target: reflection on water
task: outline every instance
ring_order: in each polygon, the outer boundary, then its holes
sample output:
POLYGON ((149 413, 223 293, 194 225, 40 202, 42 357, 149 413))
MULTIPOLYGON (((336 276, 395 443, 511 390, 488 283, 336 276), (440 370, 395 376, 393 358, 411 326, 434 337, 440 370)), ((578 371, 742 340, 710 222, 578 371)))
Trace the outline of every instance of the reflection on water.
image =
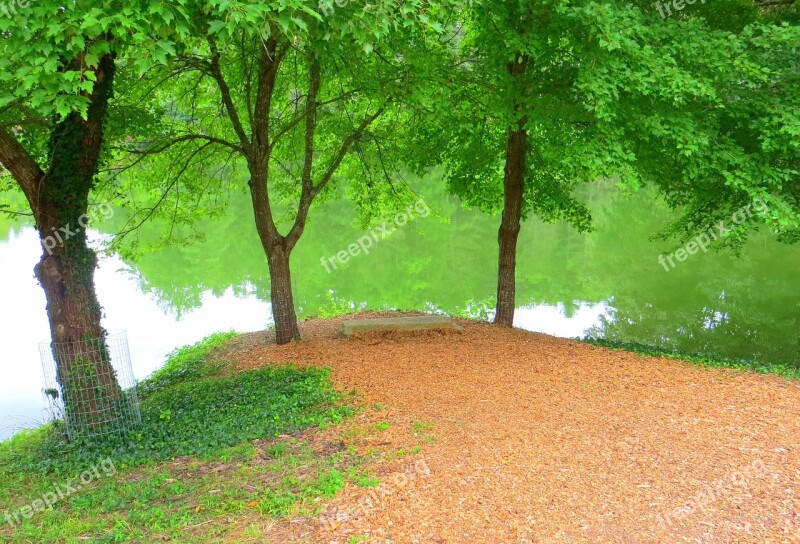
MULTIPOLYGON (((761 233, 755 235, 738 259, 713 252, 694 256, 667 273, 658 263, 658 254, 671 252, 675 247, 649 238, 667 223, 668 211, 643 193, 634 198, 623 197, 611 186, 602 185, 585 192, 584 199, 594 212, 596 231, 583 236, 562 225, 544 225, 534 220, 525 224, 519 246, 516 326, 563 337, 593 336, 786 364, 798 360, 798 324, 800 297, 795 275, 800 265, 800 248, 777 244, 761 233)), ((328 273, 320 262, 321 257, 337 254, 364 233, 353 227, 354 213, 348 201, 334 200, 317 207, 292 260, 298 311, 302 317, 353 303, 371 308, 433 309, 487 316, 485 300, 490 302, 495 292, 497 219, 464 209, 432 183, 421 183, 417 189, 434 210, 432 215, 403 227, 365 254, 328 273)), ((252 225, 252 215, 246 195, 237 195, 227 215, 200 225, 205 241, 160 250, 129 264, 117 258, 104 258, 97 275, 98 293, 105 310, 105 327, 128 330, 135 372, 140 379, 159 367, 167 351, 219 330, 257 330, 269 324, 269 284, 265 259, 252 225)), ((41 375, 36 342, 48 336, 44 297, 31 274, 39 253, 35 232, 0 219, 0 283, 4 310, 0 313, 0 438, 12 428, 42 420, 41 375)), ((120 213, 100 229, 111 233, 125 220, 120 213)), ((144 237, 156 235, 153 227, 144 237)))
POLYGON ((525 329, 567 338, 584 337, 589 330, 601 324, 603 319, 608 317, 613 309, 604 302, 594 304, 583 302, 577 302, 577 308, 567 313, 567 305, 563 303, 552 305, 544 304, 518 307, 515 312, 514 326, 525 329))

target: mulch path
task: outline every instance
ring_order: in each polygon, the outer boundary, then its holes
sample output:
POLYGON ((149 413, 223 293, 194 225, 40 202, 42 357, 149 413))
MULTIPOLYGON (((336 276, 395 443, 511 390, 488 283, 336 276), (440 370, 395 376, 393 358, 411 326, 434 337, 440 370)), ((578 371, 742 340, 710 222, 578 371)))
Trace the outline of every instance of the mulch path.
MULTIPOLYGON (((342 317, 302 323, 304 342, 283 346, 265 343, 265 332, 238 338, 229 354, 239 371, 277 363, 332 367, 332 377, 339 389, 362 391, 367 402, 388 405, 392 426, 407 432, 415 422, 435 437, 420 453, 382 475, 380 493, 351 486, 329 506, 327 522, 294 520, 296 541, 347 544, 362 535, 374 543, 530 543, 571 542, 660 543, 800 543, 800 384, 772 376, 700 368, 664 358, 644 357, 535 333, 458 320, 464 331, 380 333, 345 339, 337 338, 342 317)), ((379 317, 384 313, 368 313, 358 317, 379 317)))

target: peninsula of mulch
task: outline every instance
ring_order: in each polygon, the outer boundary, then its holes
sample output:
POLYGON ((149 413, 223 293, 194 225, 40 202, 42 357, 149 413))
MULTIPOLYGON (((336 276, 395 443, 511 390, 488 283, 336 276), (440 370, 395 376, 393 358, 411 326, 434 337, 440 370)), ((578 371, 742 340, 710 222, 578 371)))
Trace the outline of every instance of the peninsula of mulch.
MULTIPOLYGON (((777 376, 700 367, 667 358, 648 357, 529 332, 458 320, 464 330, 369 334, 348 339, 339 338, 340 322, 347 317, 307 321, 301 325, 304 341, 283 346, 269 342, 269 332, 247 334, 231 341, 226 354, 238 372, 283 363, 331 368, 333 382, 341 391, 361 391, 366 402, 387 408, 389 427, 413 433, 425 446, 405 464, 375 468, 384 483, 375 493, 350 485, 326 507, 327 519, 273 521, 270 529, 296 542, 489 543, 610 542, 627 543, 793 543, 800 542, 800 383, 777 376)), ((402 314, 368 313, 359 318, 402 314)))

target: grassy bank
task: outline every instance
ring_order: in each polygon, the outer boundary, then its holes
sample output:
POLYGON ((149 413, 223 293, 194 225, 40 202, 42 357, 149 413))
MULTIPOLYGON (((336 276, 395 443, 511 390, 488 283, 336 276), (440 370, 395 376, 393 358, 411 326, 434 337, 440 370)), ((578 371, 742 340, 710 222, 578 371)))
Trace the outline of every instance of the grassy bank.
POLYGON ((788 365, 762 363, 740 359, 732 359, 719 356, 684 352, 635 343, 597 339, 586 339, 581 342, 602 347, 626 351, 640 354, 644 356, 663 357, 684 361, 693 364, 710 368, 723 368, 733 370, 772 374, 791 379, 800 379, 800 367, 788 365))
POLYGON ((258 525, 241 527, 241 520, 254 513, 266 518, 290 514, 312 516, 325 498, 333 496, 347 481, 362 482, 361 459, 341 443, 321 443, 313 430, 337 424, 349 416, 353 409, 334 390, 326 370, 272 367, 226 376, 226 363, 214 354, 232 335, 223 333, 172 353, 165 366, 142 384, 142 425, 126 435, 87 442, 66 442, 59 422, 20 434, 0 444, 0 542, 151 542, 169 540, 181 542, 211 542, 236 529, 258 540, 258 525))

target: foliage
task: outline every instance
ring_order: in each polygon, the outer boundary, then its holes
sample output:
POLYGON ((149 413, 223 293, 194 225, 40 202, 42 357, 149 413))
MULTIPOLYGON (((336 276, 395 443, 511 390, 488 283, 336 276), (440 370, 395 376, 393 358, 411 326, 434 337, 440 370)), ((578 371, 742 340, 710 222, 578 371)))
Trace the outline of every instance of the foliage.
POLYGON ((781 240, 794 241, 800 226, 800 105, 798 57, 800 27, 786 24, 778 12, 753 8, 739 10, 739 2, 699 4, 665 20, 649 2, 593 1, 497 2, 482 0, 461 7, 451 23, 452 37, 436 61, 447 67, 426 94, 430 115, 416 129, 409 158, 419 169, 445 164, 449 189, 470 204, 491 213, 501 210, 506 134, 520 122, 529 135, 524 214, 534 213, 547 221, 565 220, 581 230, 589 228, 590 212, 573 194, 574 186, 607 177, 633 190, 647 183, 657 187, 673 208, 683 213, 667 233, 687 238, 708 228, 754 200, 762 197, 770 208, 754 221, 734 227, 720 243, 736 247, 759 225, 767 225, 781 240))
MULTIPOLYGON (((0 526, 0 538, 5 542, 27 542, 58 543, 73 539, 97 542, 150 542, 166 540, 201 544, 233 533, 244 524, 259 538, 277 516, 312 516, 319 510, 321 502, 333 496, 349 481, 360 485, 362 458, 347 450, 321 452, 306 440, 291 437, 272 442, 258 441, 220 450, 213 456, 184 458, 179 461, 144 467, 120 469, 111 477, 102 473, 102 478, 29 520, 11 531, 8 525, 0 526)), ((0 449, 0 472, 13 472, 14 487, 0 487, 0 501, 10 508, 10 512, 52 490, 53 480, 43 475, 20 472, 20 467, 9 463, 9 451, 19 452, 35 446, 35 433, 16 436, 13 444, 0 449)))
POLYGON ((137 386, 138 394, 143 398, 183 382, 209 377, 218 372, 224 363, 219 361, 215 361, 211 356, 216 350, 223 346, 231 339, 238 335, 234 332, 222 332, 213 334, 192 345, 182 347, 175 350, 168 355, 165 364, 146 379, 140 382, 137 386))
POLYGON ((359 303, 351 302, 337 296, 333 290, 330 290, 326 293, 324 305, 320 305, 315 312, 305 317, 316 317, 321 318, 334 317, 362 312, 366 309, 366 303, 359 303))
MULTIPOLYGON (((34 159, 45 168, 50 159, 47 150, 51 130, 75 111, 86 118, 89 98, 97 80, 96 73, 104 56, 124 57, 126 61, 117 63, 126 72, 142 73, 167 59, 167 55, 176 53, 175 39, 188 29, 185 20, 184 0, 166 4, 146 2, 109 2, 100 7, 83 0, 66 3, 46 0, 27 3, 27 7, 17 6, 12 17, 0 16, 0 127, 14 127, 15 135, 34 159)), ((114 124, 124 117, 137 118, 142 114, 129 109, 122 117, 119 110, 113 110, 114 124)))
MULTIPOLYGON (((132 83, 119 101, 126 109, 143 104, 153 120, 115 147, 115 158, 122 167, 109 174, 113 185, 125 194, 134 211, 133 226, 143 217, 162 216, 171 220, 164 237, 173 237, 175 225, 189 225, 203 216, 194 212, 198 207, 215 213, 226 206, 228 196, 266 182, 275 226, 287 235, 305 220, 305 193, 313 194, 316 203, 334 196, 338 185, 351 196, 363 224, 412 200, 393 153, 400 143, 394 136, 403 116, 395 105, 410 91, 419 56, 412 45, 438 26, 428 14, 428 3, 420 0, 398 4, 392 0, 336 6, 304 0, 293 0, 279 5, 247 2, 210 3, 196 8, 191 34, 169 64, 132 83), (311 104, 311 66, 318 68, 319 88, 311 104), (276 71, 274 81, 267 73, 267 60, 259 57, 269 47, 269 68, 276 71), (255 155, 264 138, 269 145, 257 161, 255 155), (302 181, 308 178, 318 190, 309 192, 302 181), (304 122, 311 107, 312 126, 304 122)), ((132 256, 143 250, 135 237, 118 248, 132 256)))
POLYGON ((139 46, 138 55, 129 59, 142 71, 167 58, 167 54, 175 52, 175 44, 168 40, 186 29, 184 6, 186 2, 182 0, 165 5, 146 2, 107 2, 102 8, 82 0, 67 3, 42 0, 17 8, 13 17, 0 17, 0 45, 4 54, 0 57, 0 108, 8 106, 21 112, 36 113, 40 119, 63 118, 73 111, 85 111, 87 104, 85 93, 91 92, 95 81, 93 70, 104 54, 121 52, 125 47, 139 46), (78 59, 82 61, 77 65, 71 65, 64 60, 78 59), (153 47, 149 47, 151 40, 155 42, 153 47))
MULTIPOLYGON (((278 516, 309 517, 317 515, 324 504, 349 482, 369 488, 379 482, 363 467, 368 458, 327 435, 296 431, 341 421, 351 411, 333 391, 325 369, 266 368, 226 378, 213 375, 213 354, 229 334, 224 332, 172 353, 165 371, 150 382, 154 386, 144 403, 144 426, 126 437, 93 444, 63 443, 53 425, 22 432, 0 445, 0 504, 22 522, 12 528, 2 519, 0 538, 5 542, 57 542, 85 540, 96 542, 132 542, 172 540, 198 544, 235 535, 246 525, 245 532, 261 542, 278 516), (52 509, 44 508, 28 520, 17 512, 58 488, 68 492, 56 500, 52 509), (78 474, 102 466, 90 483, 78 483, 78 474)), ((346 431, 372 437, 376 430, 369 426, 348 426, 346 431)))

